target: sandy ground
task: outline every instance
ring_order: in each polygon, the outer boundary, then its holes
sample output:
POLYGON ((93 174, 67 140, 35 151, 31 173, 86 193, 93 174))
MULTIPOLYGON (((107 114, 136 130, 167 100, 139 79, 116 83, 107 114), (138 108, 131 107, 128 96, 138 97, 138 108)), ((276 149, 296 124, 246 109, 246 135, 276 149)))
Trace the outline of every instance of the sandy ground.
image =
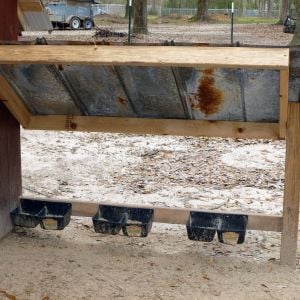
MULTIPOLYGON (((149 24, 149 35, 137 35, 132 37, 132 43, 151 42, 162 42, 166 41, 185 42, 204 43, 225 44, 229 44, 231 40, 230 24, 210 24, 202 23, 198 24, 192 23, 183 25, 165 24, 149 24)), ((283 33, 283 26, 279 25, 261 24, 260 25, 254 24, 236 24, 234 27, 234 43, 238 42, 242 44, 251 45, 268 45, 281 46, 288 45, 292 38, 292 34, 283 33)), ((87 31, 83 30, 78 31, 66 30, 55 30, 51 33, 45 32, 24 32, 21 40, 35 39, 37 37, 44 37, 48 40, 54 40, 58 39, 67 40, 73 40, 100 41, 104 39, 103 37, 94 37, 96 30, 87 31)), ((127 33, 128 29, 127 24, 110 24, 98 26, 100 28, 107 29, 113 32, 127 33)), ((116 37, 105 38, 106 41, 118 41, 127 42, 127 36, 122 38, 116 37)))
MULTIPOLYGON (((212 243, 188 241, 185 226, 162 224, 155 224, 148 238, 129 238, 122 235, 108 236, 95 233, 90 218, 72 218, 70 225, 64 231, 46 231, 39 228, 33 229, 17 228, 0 242, 0 299, 59 299, 233 299, 300 299, 300 252, 297 253, 297 271, 279 265, 280 233, 248 231, 245 243, 238 246, 223 245, 215 239, 212 243)), ((284 179, 285 142, 281 141, 260 141, 244 140, 146 136, 115 134, 42 132, 22 131, 23 185, 24 194, 42 197, 149 204, 161 206, 248 211, 281 215, 284 179)), ((237 25, 240 30, 239 40, 257 44, 286 45, 292 35, 281 34, 282 26, 263 25, 258 27, 237 25), (258 37, 252 38, 256 31, 258 37)), ((227 25, 217 25, 215 30, 208 24, 196 28, 188 41, 218 43, 227 39, 227 25)), ((63 33, 56 31, 48 38, 81 39, 91 39, 92 32, 81 32, 74 36, 74 32, 63 33)), ((152 25, 158 33, 153 40, 173 39, 169 25, 152 25)), ((36 35, 25 33, 23 39, 33 39, 36 35)), ((182 33, 180 40, 186 40, 182 33)), ((183 26, 183 32, 189 30, 183 26)))

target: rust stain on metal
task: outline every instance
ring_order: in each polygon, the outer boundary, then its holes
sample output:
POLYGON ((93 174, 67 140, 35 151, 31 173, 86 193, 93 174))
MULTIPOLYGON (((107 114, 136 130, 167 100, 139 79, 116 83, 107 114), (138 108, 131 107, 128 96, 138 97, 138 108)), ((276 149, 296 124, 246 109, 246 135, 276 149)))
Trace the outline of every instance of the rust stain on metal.
POLYGON ((213 69, 205 69, 202 71, 205 76, 213 76, 213 69))
POLYGON ((121 97, 117 97, 118 104, 119 102, 120 104, 125 106, 128 105, 128 100, 121 97))
POLYGON ((213 69, 207 69, 203 71, 203 75, 199 83, 198 91, 197 96, 199 104, 199 108, 201 112, 202 112, 207 116, 214 114, 218 112, 223 101, 223 95, 222 91, 221 91, 215 87, 215 80, 213 76, 214 74, 213 69))

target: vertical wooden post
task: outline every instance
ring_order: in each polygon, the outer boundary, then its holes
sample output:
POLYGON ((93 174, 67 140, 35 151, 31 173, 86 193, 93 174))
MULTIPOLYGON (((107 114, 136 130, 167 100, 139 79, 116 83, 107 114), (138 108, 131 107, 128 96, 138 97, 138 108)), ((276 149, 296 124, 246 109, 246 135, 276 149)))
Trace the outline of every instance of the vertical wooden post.
POLYGON ((283 223, 280 259, 281 263, 294 267, 296 266, 296 258, 298 234, 299 209, 300 191, 300 103, 289 103, 288 108, 287 134, 286 139, 286 159, 285 182, 283 209, 283 223))
POLYGON ((289 75, 289 70, 280 70, 280 105, 279 126, 279 137, 283 139, 285 138, 286 134, 287 111, 288 109, 288 95, 289 75))
POLYGON ((17 14, 17 0, 0 0, 0 40, 17 40, 18 33, 19 29, 17 14))
MULTIPOLYGON (((17 205, 18 197, 21 193, 21 172, 20 137, 20 126, 2 102, 4 99, 0 99, 0 238, 7 234, 12 228, 9 212, 17 205)), ((0 0, 0 40, 17 40, 18 29, 17 8, 17 0, 0 0)))

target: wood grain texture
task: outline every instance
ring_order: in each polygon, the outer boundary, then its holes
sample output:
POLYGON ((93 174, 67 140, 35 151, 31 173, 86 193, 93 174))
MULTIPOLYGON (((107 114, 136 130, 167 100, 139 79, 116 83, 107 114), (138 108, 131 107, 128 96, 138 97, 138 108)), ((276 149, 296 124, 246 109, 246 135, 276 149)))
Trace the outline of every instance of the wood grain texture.
POLYGON ((158 119, 126 118, 115 117, 83 116, 57 116, 49 115, 47 116, 32 116, 29 123, 25 128, 35 130, 55 130, 76 131, 99 132, 142 134, 168 135, 189 136, 227 137, 236 138, 260 138, 279 139, 279 127, 277 123, 234 122, 226 121, 214 121, 192 120, 158 119))
POLYGON ((55 45, 38 46, 30 45, 26 46, 12 45, 0 46, 0 64, 78 64, 107 65, 154 66, 192 67, 227 68, 240 68, 287 69, 289 65, 289 50, 280 48, 263 48, 221 47, 186 47, 176 46, 172 47, 162 46, 141 46, 137 47, 131 46, 53 46, 55 45))
POLYGON ((2 75, 0 75, 0 96, 6 106, 10 111, 19 123, 20 123, 25 129, 28 124, 32 115, 30 113, 22 101, 15 92, 10 85, 2 75))
POLYGON ((281 70, 280 73, 280 106, 279 127, 279 134, 280 138, 285 138, 286 134, 287 119, 288 107, 288 100, 289 80, 289 70, 281 70))
POLYGON ((287 135, 286 138, 286 159, 285 180, 285 184, 283 208, 283 226, 280 259, 281 263, 295 268, 296 264, 296 258, 298 235, 299 212, 300 190, 300 115, 300 103, 289 103, 288 110, 287 135))
POLYGON ((0 238, 7 234, 12 228, 10 217, 10 211, 17 206, 18 198, 21 194, 21 169, 20 134, 20 128, 19 124, 10 113, 0 100, 0 238))
POLYGON ((41 12, 43 11, 43 7, 40 0, 18 0, 18 5, 23 12, 29 11, 34 12, 41 12))
POLYGON ((26 199, 48 201, 53 202, 57 202, 72 203, 72 216, 78 216, 91 217, 95 215, 97 211, 100 204, 104 205, 108 205, 124 207, 145 208, 149 208, 154 210, 154 222, 162 223, 177 224, 181 224, 185 225, 188 219, 190 211, 196 211, 217 213, 236 214, 248 214, 248 221, 247 230, 252 230, 275 231, 280 232, 282 229, 282 217, 278 216, 259 214, 250 214, 239 212, 228 212, 214 210, 214 211, 199 209, 173 208, 161 207, 146 205, 136 205, 120 203, 104 202, 86 202, 75 200, 67 200, 38 198, 28 197, 25 196, 20 198, 26 199))

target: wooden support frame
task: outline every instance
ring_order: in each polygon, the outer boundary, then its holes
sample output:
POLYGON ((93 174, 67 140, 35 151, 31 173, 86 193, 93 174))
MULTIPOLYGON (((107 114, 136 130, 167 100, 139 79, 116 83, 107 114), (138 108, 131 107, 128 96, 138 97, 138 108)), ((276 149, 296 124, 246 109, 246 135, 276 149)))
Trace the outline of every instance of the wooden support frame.
MULTIPOLYGON (((222 121, 179 120, 79 116, 32 116, 4 77, 0 77, 1 92, 0 96, 15 118, 27 129, 113 132, 143 134, 178 135, 243 138, 265 138, 278 139, 287 137, 286 180, 283 216, 275 216, 248 214, 249 218, 248 229, 273 231, 282 232, 281 257, 281 262, 294 267, 295 263, 297 244, 300 184, 299 180, 300 176, 300 140, 299 136, 300 128, 300 104, 288 104, 289 55, 288 49, 226 48, 206 48, 186 47, 149 47, 87 46, 0 46, 0 64, 69 64, 154 66, 228 68, 276 69, 280 71, 280 110, 279 123, 232 122, 222 121), (184 54, 189 53, 188 57, 184 54)), ((182 209, 159 208, 155 207, 155 222, 185 224, 190 210, 182 209)), ((95 203, 73 202, 73 215, 90 216, 95 213, 99 204, 95 203)))
POLYGON ((280 71, 280 110, 279 123, 239 122, 188 120, 143 119, 139 118, 119 118, 84 116, 35 116, 31 115, 22 102, 14 92, 4 78, 0 78, 0 85, 3 81, 4 90, 2 93, 8 108, 24 128, 30 129, 88 131, 146 134, 179 135, 242 138, 262 138, 279 139, 285 137, 286 122, 287 114, 289 49, 271 48, 191 47, 173 47, 145 46, 134 47, 126 46, 81 46, 77 45, 73 46, 67 45, 62 46, 2 45, 0 49, 0 64, 74 64, 105 65, 158 66, 167 66, 235 68, 257 68, 274 69, 280 71), (186 53, 190 53, 187 58, 186 53))
POLYGON ((296 263, 296 258, 298 235, 299 213, 300 189, 300 103, 289 103, 288 112, 287 134, 286 141, 286 159, 285 182, 283 209, 283 223, 280 258, 282 264, 291 265, 289 266, 295 267, 296 263))
POLYGON ((118 117, 105 117, 83 116, 32 116, 29 122, 25 128, 34 130, 38 129, 47 130, 84 131, 91 132, 103 132, 141 134, 169 135, 190 136, 200 136, 232 138, 259 138, 278 139, 279 135, 279 125, 276 123, 268 123, 215 121, 189 120, 161 119, 124 118, 118 117))

